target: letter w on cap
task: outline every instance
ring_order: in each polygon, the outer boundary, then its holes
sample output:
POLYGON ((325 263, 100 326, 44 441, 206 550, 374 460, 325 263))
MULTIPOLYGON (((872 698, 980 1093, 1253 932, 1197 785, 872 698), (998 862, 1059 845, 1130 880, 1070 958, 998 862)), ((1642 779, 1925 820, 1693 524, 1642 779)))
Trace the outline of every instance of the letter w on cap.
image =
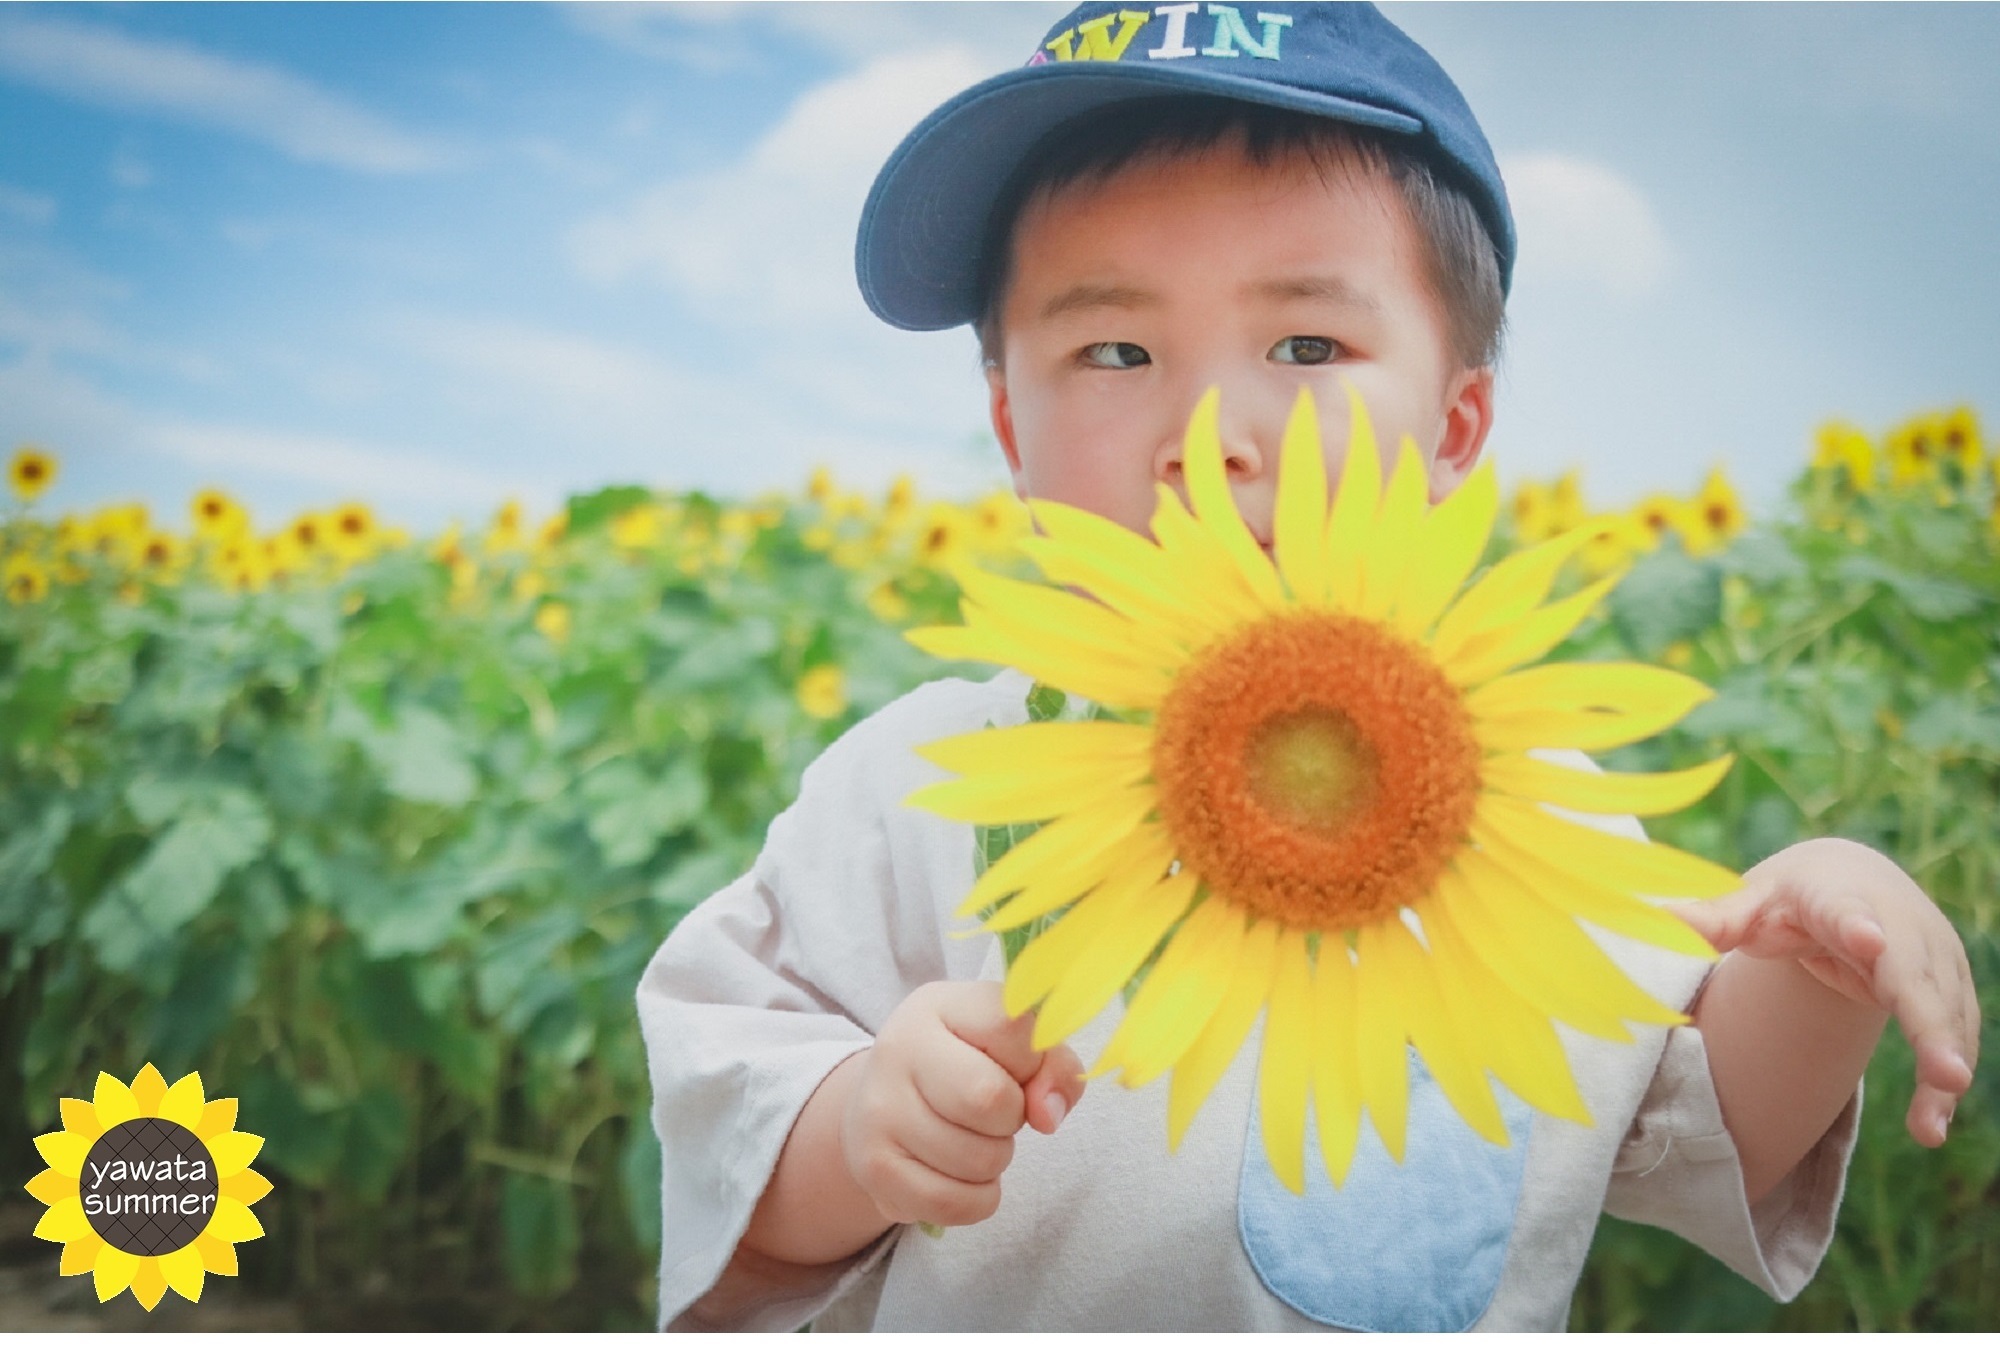
POLYGON ((1120 11, 1102 15, 1063 32, 1045 44, 1059 62, 1076 61, 1118 61, 1139 31, 1150 21, 1151 13, 1144 11, 1120 11), (1110 28, 1115 19, 1121 25, 1114 36, 1110 28))

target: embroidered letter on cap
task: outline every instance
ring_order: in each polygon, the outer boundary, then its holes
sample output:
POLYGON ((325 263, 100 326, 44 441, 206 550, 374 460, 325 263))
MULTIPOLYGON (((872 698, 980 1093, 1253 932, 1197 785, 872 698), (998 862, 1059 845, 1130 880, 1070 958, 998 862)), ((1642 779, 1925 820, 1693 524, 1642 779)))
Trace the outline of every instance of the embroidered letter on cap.
POLYGON ((1294 21, 1290 15, 1258 12, 1256 18, 1262 26, 1262 42, 1252 38, 1237 9, 1233 6, 1212 3, 1206 7, 1216 21, 1211 46, 1201 50, 1201 55, 1213 57, 1234 57, 1238 55, 1236 44, 1253 57, 1270 60, 1280 60, 1280 40, 1282 30, 1291 26, 1294 21))
POLYGON ((1152 17, 1147 11, 1120 11, 1102 15, 1063 32, 1044 45, 1054 53, 1057 61, 1118 61, 1139 31, 1152 17), (1109 30, 1114 18, 1122 24, 1114 37, 1109 30), (1072 38, 1081 40, 1073 50, 1072 38))
POLYGON ((1189 16, 1198 12, 1200 8, 1199 0, 1189 0, 1191 2, 1156 6, 1153 14, 1166 17, 1167 26, 1160 45, 1146 53, 1151 60, 1169 60, 1197 56, 1197 50, 1186 42, 1187 23, 1189 16))

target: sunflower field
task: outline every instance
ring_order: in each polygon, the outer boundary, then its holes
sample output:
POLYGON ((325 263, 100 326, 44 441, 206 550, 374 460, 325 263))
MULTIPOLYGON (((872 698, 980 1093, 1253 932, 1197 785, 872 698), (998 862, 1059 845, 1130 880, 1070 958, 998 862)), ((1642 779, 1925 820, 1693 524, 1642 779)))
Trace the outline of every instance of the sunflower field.
MULTIPOLYGON (((12 456, 0 538, 0 1162, 25 1182, 61 1095, 86 1095, 98 1071, 200 1072, 211 1094, 235 1094, 275 1189, 257 1208, 269 1238, 242 1248, 243 1288, 286 1303, 304 1327, 651 1328, 659 1158, 632 996, 642 967, 680 915, 746 867, 813 756, 850 724, 919 682, 952 669, 904 643, 901 630, 957 617, 956 562, 1006 559, 1027 518, 1005 493, 967 504, 922 500, 906 480, 870 499, 818 475, 802 492, 735 502, 634 488, 604 489, 539 522, 510 503, 480 527, 417 540, 352 502, 264 530, 224 491, 198 494, 186 523, 160 523, 132 504, 52 520, 36 503, 61 471, 56 456, 27 447, 12 456)), ((1659 825, 1662 837, 1738 868, 1810 835, 1843 835, 1884 848, 1957 922, 1984 988, 2000 975, 2000 527, 1995 458, 1969 410, 1921 416, 1881 437, 1829 424, 1782 514, 1753 522, 1721 470, 1689 498, 1657 495, 1616 511, 1590 506, 1575 475, 1513 493, 1508 544, 1590 526, 1580 577, 1629 570, 1607 606, 1560 656, 1660 661, 1706 681, 1718 694, 1670 735, 1607 760, 1648 770, 1734 751, 1738 764, 1708 801, 1659 825)), ((1911 1143, 1901 1123, 1914 1071, 1893 1034, 1871 1067, 1863 1130, 1832 1255, 1799 1302, 1780 1307, 1677 1238, 1606 1220, 1573 1308, 1575 1327, 1604 1329, 1978 1329, 2000 1324, 2000 1090, 1982 1073, 1938 1152, 1911 1143)))

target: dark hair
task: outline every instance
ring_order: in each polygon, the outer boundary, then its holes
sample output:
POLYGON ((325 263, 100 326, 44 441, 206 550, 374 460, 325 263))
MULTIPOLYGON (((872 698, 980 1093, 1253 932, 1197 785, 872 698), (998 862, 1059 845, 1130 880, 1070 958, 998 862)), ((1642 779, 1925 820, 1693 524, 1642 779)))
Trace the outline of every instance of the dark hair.
POLYGON ((1263 166, 1302 154, 1324 175, 1360 170, 1384 174, 1397 189, 1423 244, 1426 280, 1445 317, 1450 352, 1467 367, 1488 366, 1497 359, 1504 325, 1504 301, 1496 249, 1469 196, 1450 179, 1450 171, 1424 156, 1416 140, 1314 115, 1209 96, 1174 96, 1136 101, 1062 125, 1043 138, 1021 164, 998 199, 980 256, 980 306, 975 328, 984 361, 997 363, 1001 348, 1000 313, 1012 266, 1012 230, 1029 202, 1080 181, 1105 181, 1136 161, 1197 155, 1237 135, 1251 164, 1263 166))

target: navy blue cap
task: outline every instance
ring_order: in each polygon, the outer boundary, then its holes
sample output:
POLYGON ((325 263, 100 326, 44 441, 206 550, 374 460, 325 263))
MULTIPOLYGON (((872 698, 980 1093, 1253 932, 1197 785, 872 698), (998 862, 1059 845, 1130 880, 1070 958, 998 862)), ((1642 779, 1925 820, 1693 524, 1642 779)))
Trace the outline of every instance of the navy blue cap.
POLYGON ((1496 247, 1503 293, 1510 283, 1516 245, 1512 218, 1495 157, 1463 96, 1435 60, 1370 4, 1288 2, 1223 4, 1185 1, 1154 5, 1082 4, 1051 29, 1023 67, 988 79, 941 105, 904 139, 879 173, 862 212, 857 243, 857 274, 863 297, 877 316, 902 329, 946 329, 976 319, 989 220, 1017 167, 1044 136, 1070 120, 1119 103, 1169 94, 1203 94, 1302 112, 1414 138, 1422 154, 1467 192, 1496 247))

